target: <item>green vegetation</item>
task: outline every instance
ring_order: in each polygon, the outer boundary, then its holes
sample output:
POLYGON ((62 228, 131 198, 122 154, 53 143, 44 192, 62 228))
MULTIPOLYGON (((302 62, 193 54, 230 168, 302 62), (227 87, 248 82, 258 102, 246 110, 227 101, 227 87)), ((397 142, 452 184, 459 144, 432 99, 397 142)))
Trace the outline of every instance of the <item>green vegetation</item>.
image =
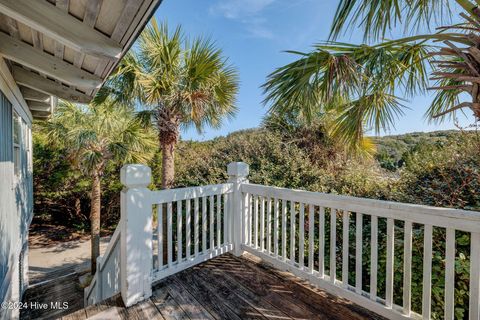
MULTIPOLYGON (((60 170, 71 184, 71 178, 75 179, 75 175, 82 174, 89 183, 90 188, 91 254, 91 272, 95 274, 97 258, 100 254, 100 224, 102 189, 102 178, 109 165, 136 162, 146 162, 151 158, 154 145, 154 132, 144 128, 136 117, 132 109, 112 103, 109 99, 94 107, 90 105, 85 107, 66 102, 62 102, 56 110, 54 116, 50 121, 43 123, 43 130, 54 151, 56 147, 57 153, 51 154, 57 159, 64 159, 60 170), (63 154, 57 154, 61 150, 63 154)), ((77 212, 81 206, 77 196, 75 203, 77 212)), ((40 150, 45 152, 47 148, 44 144, 40 150)), ((61 183, 65 181, 55 172, 61 183)), ((50 159, 41 159, 48 164, 50 159)), ((76 189, 82 187, 77 184, 76 189)), ((38 156, 35 163, 38 164, 38 156)))

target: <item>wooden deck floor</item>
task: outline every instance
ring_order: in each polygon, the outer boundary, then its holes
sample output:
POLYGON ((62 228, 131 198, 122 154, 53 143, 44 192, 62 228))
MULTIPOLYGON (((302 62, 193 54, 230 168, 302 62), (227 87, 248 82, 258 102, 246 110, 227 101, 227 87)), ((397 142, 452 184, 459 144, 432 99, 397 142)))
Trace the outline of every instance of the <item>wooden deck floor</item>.
MULTIPOLYGON (((200 319, 358 319, 384 319, 359 306, 311 287, 291 275, 245 258, 238 258, 227 254, 167 278, 154 286, 154 294, 150 299, 127 309, 118 295, 99 304, 82 309, 63 317, 62 319, 200 319)), ((38 316, 50 319, 55 317, 45 313, 38 316)))

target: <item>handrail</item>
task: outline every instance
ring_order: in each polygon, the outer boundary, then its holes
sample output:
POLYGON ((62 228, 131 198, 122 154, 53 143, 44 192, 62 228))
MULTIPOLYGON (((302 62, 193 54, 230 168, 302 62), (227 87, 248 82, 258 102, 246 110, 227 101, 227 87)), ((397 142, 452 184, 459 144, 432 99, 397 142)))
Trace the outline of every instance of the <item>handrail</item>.
POLYGON ((296 201, 353 212, 360 212, 374 214, 381 216, 421 223, 432 223, 433 218, 436 226, 447 228, 453 227, 459 230, 471 232, 480 232, 480 212, 412 204, 363 198, 348 196, 298 190, 252 184, 242 184, 242 192, 254 194, 272 198, 281 198, 290 201, 296 201))
POLYGON ((209 185, 205 186, 191 187, 175 189, 152 191, 150 195, 151 202, 154 204, 158 204, 168 202, 179 201, 211 196, 212 195, 233 193, 233 185, 230 183, 224 183, 226 184, 209 185))
POLYGON ((116 228, 102 257, 101 263, 100 266, 100 271, 103 271, 104 267, 107 263, 109 261, 110 257, 113 252, 113 250, 117 244, 117 243, 120 239, 122 221, 120 220, 116 228))

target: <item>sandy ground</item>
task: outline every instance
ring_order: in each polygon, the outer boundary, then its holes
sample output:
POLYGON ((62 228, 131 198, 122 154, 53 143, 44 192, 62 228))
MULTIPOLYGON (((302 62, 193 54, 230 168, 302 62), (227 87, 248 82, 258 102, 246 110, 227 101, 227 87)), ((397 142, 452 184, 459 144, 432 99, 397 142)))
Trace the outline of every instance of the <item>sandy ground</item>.
MULTIPOLYGON (((89 269, 90 257, 90 241, 83 239, 56 243, 46 246, 34 246, 29 249, 29 265, 30 277, 40 277, 47 273, 69 268, 79 272, 89 269)), ((100 251, 102 255, 107 248, 110 237, 105 237, 101 239, 100 251)))

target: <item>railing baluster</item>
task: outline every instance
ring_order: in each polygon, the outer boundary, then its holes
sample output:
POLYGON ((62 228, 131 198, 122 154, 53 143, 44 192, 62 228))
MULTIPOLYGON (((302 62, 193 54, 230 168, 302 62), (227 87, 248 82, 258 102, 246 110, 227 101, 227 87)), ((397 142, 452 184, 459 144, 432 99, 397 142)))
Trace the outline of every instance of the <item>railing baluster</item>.
POLYGON ((387 242, 386 273, 386 293, 385 304, 387 308, 392 308, 393 304, 393 281, 394 277, 393 273, 394 261, 394 219, 388 217, 387 222, 387 242))
POLYGON ((167 248, 168 267, 172 267, 172 249, 173 245, 172 240, 172 202, 169 202, 167 205, 167 248))
POLYGON ((363 214, 356 212, 356 249, 355 270, 356 268, 355 275, 356 275, 355 280, 356 292, 361 295, 362 292, 362 265, 363 265, 362 261, 363 251, 362 252, 363 246, 363 214))
POLYGON ((163 212, 163 204, 158 204, 157 207, 157 229, 158 245, 157 247, 158 269, 162 268, 163 264, 163 212))
POLYGON ((324 264, 325 258, 325 208, 323 207, 319 207, 319 271, 318 269, 320 278, 324 278, 325 272, 325 262, 324 264))
POLYGON ((370 299, 376 301, 377 295, 377 282, 378 260, 378 217, 374 215, 371 215, 371 255, 370 278, 370 299))
POLYGON ((202 250, 204 254, 207 250, 207 199, 206 197, 202 197, 202 250))
POLYGON ((285 261, 287 260, 287 202, 286 200, 282 200, 282 260, 285 261))
POLYGON ((423 272, 423 284, 422 307, 422 313, 423 319, 431 319, 431 280, 432 258, 432 232, 433 230, 432 225, 424 225, 424 249, 423 272))
POLYGON ((215 232, 214 225, 215 221, 214 208, 214 197, 213 195, 209 197, 209 232, 210 238, 209 236, 210 245, 209 249, 212 250, 213 250, 215 245, 214 246, 215 232))
POLYGON ((266 250, 270 255, 271 249, 272 224, 271 226, 272 220, 271 218, 272 212, 271 208, 272 204, 270 196, 267 201, 267 217, 266 221, 267 225, 266 230, 267 243, 266 250))
POLYGON ((333 208, 331 208, 330 215, 330 281, 334 284, 335 284, 336 276, 336 214, 337 210, 333 208))
POLYGON ((275 198, 274 201, 274 228, 273 226, 274 232, 274 237, 273 235, 274 241, 274 256, 277 257, 278 255, 278 237, 279 229, 278 231, 279 225, 278 220, 279 202, 277 198, 275 198))
POLYGON ((217 195, 216 197, 217 201, 217 208, 216 227, 217 231, 216 232, 216 239, 217 237, 216 244, 216 245, 219 249, 221 246, 221 195, 217 195))
POLYGON ((199 200, 200 199, 196 198, 194 200, 194 255, 197 256, 198 256, 199 252, 199 200))
POLYGON ((262 252, 265 251, 265 199, 264 197, 260 197, 260 202, 261 200, 260 207, 260 248, 262 252))
POLYGON ((187 199, 189 200, 186 200, 186 259, 189 260, 191 255, 191 199, 187 199))
POLYGON ((342 248, 343 252, 342 263, 342 278, 343 286, 348 289, 348 285, 349 263, 349 230, 350 218, 350 214, 346 209, 343 213, 343 239, 342 248))
POLYGON ((314 262, 314 207, 311 203, 309 206, 309 241, 308 248, 309 252, 308 259, 308 264, 309 272, 313 274, 314 262))
POLYGON ((257 249, 259 248, 258 243, 258 226, 259 222, 258 219, 259 215, 258 208, 259 203, 259 198, 260 197, 256 196, 254 198, 254 245, 255 249, 257 249))
POLYGON ((403 293, 403 313, 407 316, 411 316, 411 282, 412 276, 411 272, 412 264, 412 222, 408 221, 405 221, 404 228, 404 258, 403 293))
POLYGON ((182 249, 183 245, 182 236, 182 218, 183 214, 182 211, 182 201, 177 201, 177 261, 179 264, 182 260, 182 249))
POLYGON ((480 233, 471 233, 470 272, 470 281, 469 314, 469 319, 480 319, 480 233))
POLYGON ((445 319, 454 320, 454 300, 455 278, 455 229, 447 228, 446 231, 446 257, 445 286, 445 319))
POLYGON ((305 243, 304 227, 305 221, 304 223, 305 209, 304 203, 300 203, 299 225, 299 265, 300 269, 304 269, 304 241, 305 243))
MULTIPOLYGON (((228 212, 228 195, 224 193, 223 198, 223 241, 225 245, 228 243, 228 232, 229 234, 228 227, 228 221, 229 217, 228 212)), ((249 244, 251 239, 249 235, 247 244, 249 244)), ((249 231, 250 229, 250 224, 247 224, 247 227, 249 231)), ((249 195, 247 195, 247 199, 249 199, 249 195)), ((249 209, 250 205, 248 201, 249 209)), ((249 210, 250 213, 250 209, 249 210)))
POLYGON ((290 252, 290 263, 293 265, 295 262, 295 236, 296 230, 295 225, 296 227, 295 210, 295 203, 294 201, 290 201, 290 252))

